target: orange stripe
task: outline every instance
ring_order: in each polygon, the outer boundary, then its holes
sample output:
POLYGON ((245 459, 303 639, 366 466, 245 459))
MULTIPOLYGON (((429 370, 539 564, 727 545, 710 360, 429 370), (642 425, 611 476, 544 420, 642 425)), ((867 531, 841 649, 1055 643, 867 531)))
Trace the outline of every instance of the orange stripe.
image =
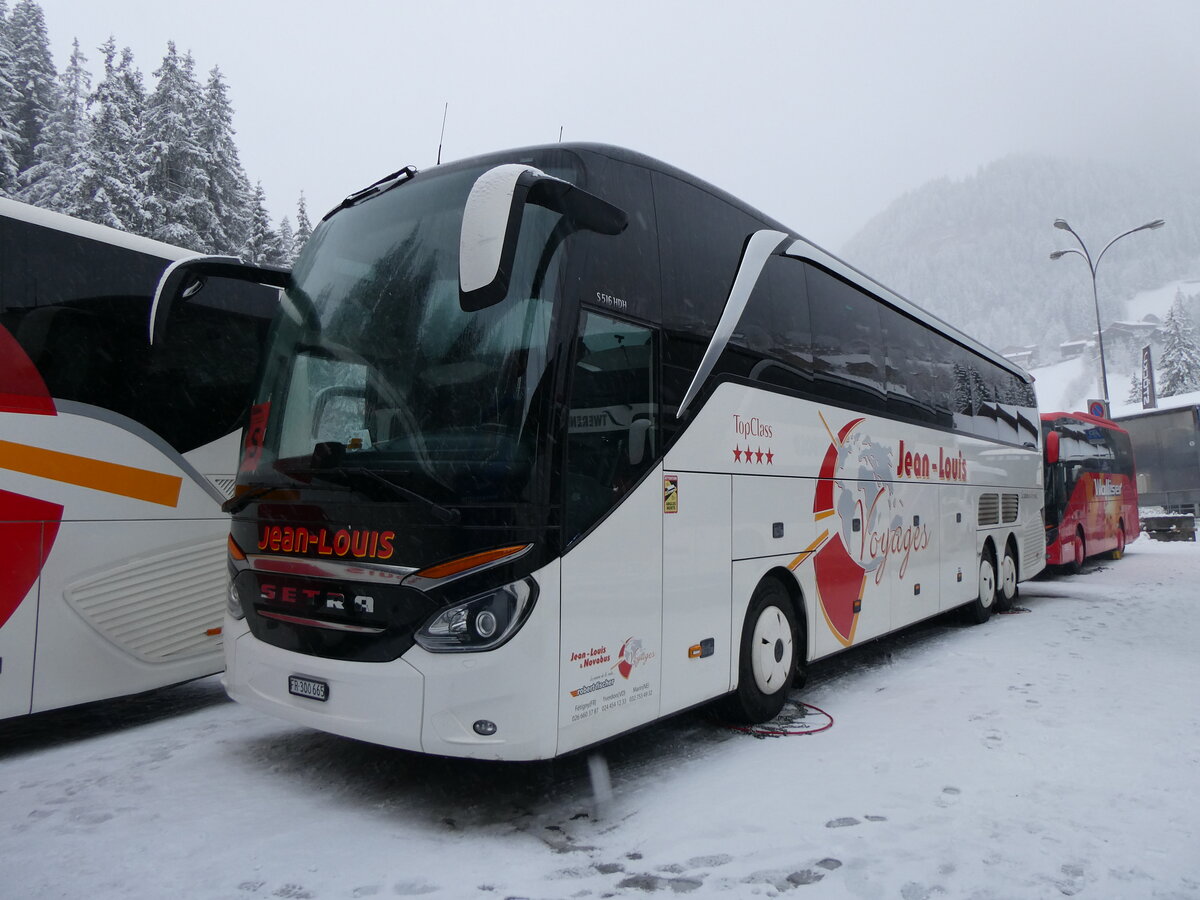
POLYGON ((801 564, 807 560, 811 554, 823 544, 829 535, 829 531, 826 530, 793 560, 788 564, 787 568, 793 571, 801 564))
POLYGON ((498 561, 527 549, 530 545, 526 544, 499 548, 474 554, 426 568, 415 573, 417 577, 432 579, 438 579, 461 573, 477 567, 498 561))
POLYGON ((177 506, 182 481, 180 477, 35 447, 0 441, 0 468, 171 507, 177 506))

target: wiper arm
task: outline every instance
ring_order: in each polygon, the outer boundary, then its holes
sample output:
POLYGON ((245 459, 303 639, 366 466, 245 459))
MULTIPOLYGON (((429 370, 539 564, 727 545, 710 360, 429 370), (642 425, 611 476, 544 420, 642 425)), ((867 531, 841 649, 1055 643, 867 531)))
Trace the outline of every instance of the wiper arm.
POLYGON ((322 220, 327 219, 339 210, 351 207, 388 191, 414 177, 419 171, 413 166, 407 166, 382 178, 365 188, 348 195, 335 209, 326 214, 322 220))
POLYGON ((279 489, 279 485, 265 485, 247 491, 228 499, 221 504, 220 509, 224 512, 232 514, 238 513, 255 500, 273 491, 279 489))
POLYGON ((455 523, 462 517, 458 510, 443 506, 435 501, 385 478, 373 470, 363 467, 342 467, 342 471, 364 476, 385 487, 398 495, 417 502, 429 509, 439 520, 450 524, 455 523))
POLYGON ((419 493, 394 482, 365 467, 340 465, 335 468, 323 469, 311 468, 289 469, 287 473, 293 476, 302 475, 310 479, 323 481, 344 487, 352 487, 346 479, 340 479, 338 475, 353 475, 363 477, 385 488, 393 494, 419 503, 431 511, 436 518, 445 523, 456 523, 461 517, 460 511, 446 507, 419 493))

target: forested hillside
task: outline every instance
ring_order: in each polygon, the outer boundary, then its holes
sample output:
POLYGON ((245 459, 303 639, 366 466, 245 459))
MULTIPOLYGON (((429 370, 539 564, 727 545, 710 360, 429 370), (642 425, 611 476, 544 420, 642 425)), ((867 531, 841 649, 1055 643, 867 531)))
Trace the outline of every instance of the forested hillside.
POLYGON ((1125 237, 1108 249, 1098 267, 1098 291, 1104 323, 1123 317, 1125 301, 1137 292, 1200 274, 1200 179, 1192 172, 1173 173, 1156 167, 1136 170, 1105 163, 1018 155, 995 162, 962 180, 939 179, 898 198, 847 243, 840 255, 891 288, 994 347, 1037 344, 1049 353, 1065 340, 1091 337, 1096 327, 1088 264, 1075 254, 1051 261, 1050 251, 1078 246, 1069 233, 1051 227, 1056 218, 1065 218, 1082 237, 1094 259, 1112 237, 1156 218, 1166 219, 1166 227, 1125 237))
POLYGON ((251 262, 289 264, 312 231, 303 196, 299 198, 294 226, 287 215, 273 225, 261 183, 253 183, 239 161, 229 89, 218 65, 201 78, 191 52, 182 52, 170 41, 149 87, 129 48, 120 49, 112 36, 97 49, 99 69, 94 77, 88 66, 88 56, 78 42, 61 73, 55 68, 43 12, 35 0, 18 0, 10 12, 6 0, 0 0, 0 195, 200 252, 235 255, 251 262))

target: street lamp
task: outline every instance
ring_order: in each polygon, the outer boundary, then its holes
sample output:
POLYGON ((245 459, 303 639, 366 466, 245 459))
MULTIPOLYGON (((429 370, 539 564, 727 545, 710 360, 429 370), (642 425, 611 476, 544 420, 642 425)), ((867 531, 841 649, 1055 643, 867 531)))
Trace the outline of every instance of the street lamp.
POLYGON ((1068 254, 1078 254, 1087 261, 1091 275, 1093 294, 1097 325, 1097 336, 1101 370, 1101 385, 1105 407, 1109 408, 1109 398, 1100 313, 1096 285, 1096 272, 1099 263, 1104 254, 1117 240, 1139 231, 1161 228, 1165 223, 1163 219, 1157 219, 1117 235, 1108 242, 1093 261, 1083 241, 1065 219, 1057 218, 1053 224, 1055 228, 1070 232, 1080 244, 1080 249, 1073 248, 1053 251, 1050 255, 1051 260, 1056 260, 1068 254))

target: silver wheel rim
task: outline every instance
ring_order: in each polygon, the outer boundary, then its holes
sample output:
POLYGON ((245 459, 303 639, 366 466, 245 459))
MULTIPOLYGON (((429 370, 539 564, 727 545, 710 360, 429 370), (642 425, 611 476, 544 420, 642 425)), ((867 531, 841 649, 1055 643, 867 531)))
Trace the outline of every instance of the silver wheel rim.
POLYGON ((760 614, 755 624, 752 640, 751 657, 751 667, 756 686, 763 694, 772 695, 784 687, 791 668, 794 650, 792 633, 787 619, 778 607, 770 606, 760 614))
POLYGON ((981 560, 979 574, 979 601, 984 608, 990 608, 994 601, 995 595, 995 575, 993 567, 989 560, 985 558, 981 560))
POLYGON ((1015 562, 1012 556, 1006 554, 1002 564, 1002 588, 1003 594, 1006 599, 1011 599, 1015 596, 1015 592, 1017 583, 1017 572, 1015 562))

